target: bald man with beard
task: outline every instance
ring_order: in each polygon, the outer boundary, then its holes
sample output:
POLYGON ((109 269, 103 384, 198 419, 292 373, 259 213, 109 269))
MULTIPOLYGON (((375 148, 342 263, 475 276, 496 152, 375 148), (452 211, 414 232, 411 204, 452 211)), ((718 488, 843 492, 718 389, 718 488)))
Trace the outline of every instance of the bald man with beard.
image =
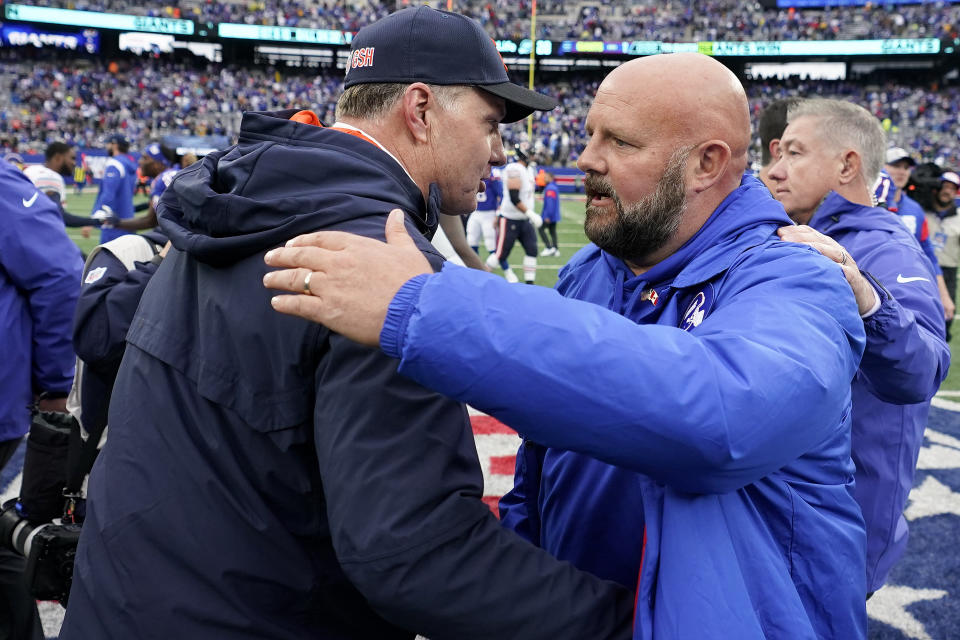
POLYGON ((514 488, 500 503, 503 525, 574 565, 637 590, 634 638, 790 638, 865 638, 864 524, 852 494, 854 468, 850 456, 850 385, 864 348, 864 331, 853 295, 839 268, 811 249, 779 240, 776 230, 790 221, 759 180, 745 174, 750 128, 746 96, 735 76, 715 60, 698 54, 672 54, 632 60, 610 73, 600 86, 585 125, 591 138, 578 163, 586 175, 586 233, 591 241, 562 269, 555 290, 513 287, 490 275, 448 265, 434 274, 394 216, 387 220, 386 243, 334 233, 310 234, 266 255, 267 264, 284 269, 266 275, 266 286, 300 294, 274 297, 274 309, 311 319, 400 360, 400 373, 497 417, 522 434, 514 488), (307 274, 312 295, 303 294, 307 274))

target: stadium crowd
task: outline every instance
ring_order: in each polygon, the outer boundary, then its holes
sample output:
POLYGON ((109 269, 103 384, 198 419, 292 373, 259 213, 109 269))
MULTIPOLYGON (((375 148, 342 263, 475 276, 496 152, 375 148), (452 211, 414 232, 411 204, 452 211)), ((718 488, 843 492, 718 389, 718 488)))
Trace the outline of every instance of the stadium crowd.
MULTIPOLYGON (((897 38, 955 38, 960 17, 960 6, 943 2, 928 2, 911 5, 885 5, 877 2, 866 6, 807 9, 782 8, 766 9, 756 2, 741 3, 730 0, 709 0, 701 2, 600 0, 594 5, 562 0, 549 0, 538 3, 537 37, 549 39, 630 39, 676 41, 722 40, 765 40, 897 38)), ((176 18, 192 18, 202 22, 227 22, 356 31, 406 2, 263 0, 221 2, 184 0, 176 3, 160 1, 136 3, 125 0, 40 0, 31 4, 83 10, 117 12, 176 18)), ((473 17, 495 38, 529 38, 530 0, 487 0, 466 2, 459 0, 453 3, 454 9, 473 17)))
MULTIPOLYGON (((104 60, 37 62, 18 60, 8 55, 0 59, 0 137, 22 152, 41 153, 49 141, 62 140, 80 147, 100 147, 109 134, 120 131, 138 148, 169 133, 236 137, 243 111, 270 111, 306 105, 316 110, 322 122, 332 122, 334 102, 342 79, 339 71, 323 73, 215 66, 198 69, 186 65, 144 58, 121 64, 115 70, 104 60)), ((791 96, 841 98, 862 105, 882 121, 891 144, 910 150, 918 156, 948 166, 960 166, 960 150, 954 126, 960 114, 960 88, 888 83, 877 86, 849 82, 793 80, 758 80, 745 83, 754 116, 773 100, 791 96)), ((557 97, 562 108, 534 117, 532 139, 527 136, 525 123, 503 126, 505 144, 520 144, 531 150, 541 164, 573 165, 587 142, 583 122, 600 79, 587 75, 538 84, 540 91, 557 97)))

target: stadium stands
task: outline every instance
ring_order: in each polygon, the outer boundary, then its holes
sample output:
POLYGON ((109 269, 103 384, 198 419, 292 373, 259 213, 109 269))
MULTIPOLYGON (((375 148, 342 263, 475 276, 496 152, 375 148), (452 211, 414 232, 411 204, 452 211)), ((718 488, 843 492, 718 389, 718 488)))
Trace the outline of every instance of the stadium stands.
MULTIPOLYGON (((564 0, 544 0, 538 3, 537 37, 547 39, 630 39, 684 42, 706 40, 814 40, 892 38, 957 38, 960 21, 960 5, 940 2, 889 5, 881 3, 856 6, 803 9, 764 9, 759 3, 718 0, 691 2, 675 0, 598 0, 591 2, 564 0)), ((396 2, 310 0, 183 0, 179 2, 114 0, 33 0, 29 5, 195 19, 201 22, 227 22, 354 31, 406 3, 396 2)), ((453 9, 475 17, 494 38, 529 38, 530 0, 454 0, 453 9)), ((443 7, 447 4, 440 2, 433 5, 443 7)))
MULTIPOLYGON (((150 58, 135 58, 112 73, 106 61, 93 59, 47 62, 22 61, 6 55, 0 62, 0 137, 16 141, 20 152, 41 152, 48 142, 59 138, 83 147, 100 147, 108 134, 123 131, 138 149, 147 141, 168 134, 215 135, 236 136, 242 111, 270 111, 296 106, 314 108, 323 122, 332 122, 334 102, 343 80, 339 74, 305 70, 277 72, 266 68, 243 68, 215 65, 199 69, 150 58)), ((746 84, 754 115, 772 100, 790 95, 839 97, 861 104, 881 119, 892 143, 910 150, 920 158, 939 161, 950 167, 960 166, 960 149, 955 126, 960 114, 960 91, 957 87, 937 89, 888 83, 878 86, 833 81, 794 81, 753 81, 746 84)), ((540 162, 553 165, 574 164, 586 141, 582 123, 599 80, 595 74, 538 84, 540 90, 560 98, 561 108, 535 119, 532 140, 527 138, 525 122, 503 128, 506 145, 518 143, 532 149, 540 162)))

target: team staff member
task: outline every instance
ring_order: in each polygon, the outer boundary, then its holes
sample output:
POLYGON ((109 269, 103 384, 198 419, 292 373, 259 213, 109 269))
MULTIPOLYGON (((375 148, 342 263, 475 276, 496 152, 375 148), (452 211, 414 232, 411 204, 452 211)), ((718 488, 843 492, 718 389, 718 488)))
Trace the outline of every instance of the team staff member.
MULTIPOLYGON (((98 194, 93 207, 93 217, 102 221, 113 218, 122 219, 133 218, 133 197, 135 185, 137 164, 125 153, 129 150, 129 144, 123 136, 116 134, 108 139, 107 150, 110 157, 106 164, 98 194)), ((100 244, 104 243, 129 232, 111 227, 109 223, 102 226, 101 231, 100 244)))
POLYGON ((538 231, 546 248, 541 252, 541 256, 559 256, 556 227, 561 218, 557 186, 551 174, 545 173, 546 183, 543 190, 543 207, 541 213, 543 224, 538 231))
MULTIPOLYGON (((0 470, 8 461, 31 425, 30 407, 38 395, 43 394, 37 406, 43 411, 63 411, 74 373, 74 356, 70 340, 70 327, 77 298, 82 264, 79 249, 66 235, 58 207, 39 191, 21 171, 10 163, 0 162, 0 212, 4 221, 0 228, 0 389, 0 470)), ((0 544, 0 638, 43 639, 43 633, 35 603, 26 590, 23 578, 24 560, 0 544)))
POLYGON ((932 244, 923 207, 906 193, 906 188, 910 178, 912 168, 916 166, 916 161, 903 148, 893 147, 886 151, 884 169, 890 177, 894 187, 893 193, 886 198, 885 208, 897 214, 902 222, 915 237, 931 264, 936 277, 939 298, 943 307, 945 320, 952 320, 956 308, 949 293, 932 244))
POLYGON ((782 239, 805 242, 840 264, 855 294, 867 337, 865 354, 852 384, 853 398, 852 453, 856 468, 855 496, 862 509, 867 529, 867 588, 870 594, 882 586, 890 569, 905 551, 909 531, 903 513, 910 490, 929 410, 929 401, 948 372, 951 354, 944 340, 943 317, 933 273, 927 260, 904 226, 883 210, 872 206, 870 186, 875 182, 883 157, 884 133, 878 120, 863 108, 842 100, 805 100, 788 111, 788 125, 780 141, 780 158, 768 174, 776 184, 774 193, 792 219, 801 226, 781 229, 782 239))
POLYGON ((554 100, 511 84, 493 43, 478 24, 464 16, 420 7, 401 10, 358 32, 334 127, 323 129, 310 111, 244 115, 238 144, 180 172, 162 198, 157 213, 173 246, 147 286, 132 324, 110 407, 110 435, 91 476, 88 507, 61 639, 166 637, 207 638, 413 639, 416 630, 435 640, 485 638, 622 638, 628 636, 634 597, 629 590, 579 572, 503 529, 482 501, 482 477, 465 407, 398 375, 395 361, 314 324, 274 313, 262 286, 264 252, 307 230, 330 228, 381 238, 386 214, 400 206, 421 254, 438 270, 443 260, 428 241, 441 214, 460 215, 473 211, 480 180, 505 159, 498 125, 556 105, 554 100))
POLYGON ((514 151, 516 159, 504 167, 501 174, 508 197, 502 199, 497 218, 497 251, 488 257, 486 263, 490 268, 501 267, 508 282, 515 283, 518 279, 509 264, 508 259, 515 242, 519 240, 524 251, 523 266, 524 283, 534 284, 536 275, 537 257, 536 229, 542 225, 542 218, 534 210, 535 189, 534 178, 528 168, 529 162, 527 155, 517 146, 514 151))
POLYGON ((573 257, 560 274, 557 290, 512 287, 488 275, 449 268, 432 274, 395 216, 388 225, 388 244, 342 234, 314 233, 268 255, 269 264, 296 268, 267 275, 266 284, 299 293, 308 274, 314 296, 276 296, 274 307, 328 324, 399 359, 402 374, 491 413, 518 430, 528 442, 518 455, 517 488, 500 503, 505 524, 563 559, 638 589, 634 638, 765 639, 829 638, 862 639, 866 633, 863 521, 852 494, 854 468, 850 456, 850 383, 862 354, 865 333, 850 289, 838 267, 808 248, 779 240, 775 231, 790 221, 759 180, 744 174, 751 137, 747 97, 734 75, 716 60, 696 53, 642 57, 619 66, 601 83, 585 123, 590 139, 578 162, 587 175, 586 234, 593 242, 573 257))

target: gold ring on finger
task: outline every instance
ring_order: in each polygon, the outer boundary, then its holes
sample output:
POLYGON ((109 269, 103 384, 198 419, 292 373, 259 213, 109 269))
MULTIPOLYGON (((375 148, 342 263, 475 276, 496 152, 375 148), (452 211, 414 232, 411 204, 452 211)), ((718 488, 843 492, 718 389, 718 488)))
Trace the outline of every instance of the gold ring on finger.
POLYGON ((304 280, 303 287, 304 293, 307 295, 312 295, 310 287, 310 283, 313 272, 309 271, 304 280))

